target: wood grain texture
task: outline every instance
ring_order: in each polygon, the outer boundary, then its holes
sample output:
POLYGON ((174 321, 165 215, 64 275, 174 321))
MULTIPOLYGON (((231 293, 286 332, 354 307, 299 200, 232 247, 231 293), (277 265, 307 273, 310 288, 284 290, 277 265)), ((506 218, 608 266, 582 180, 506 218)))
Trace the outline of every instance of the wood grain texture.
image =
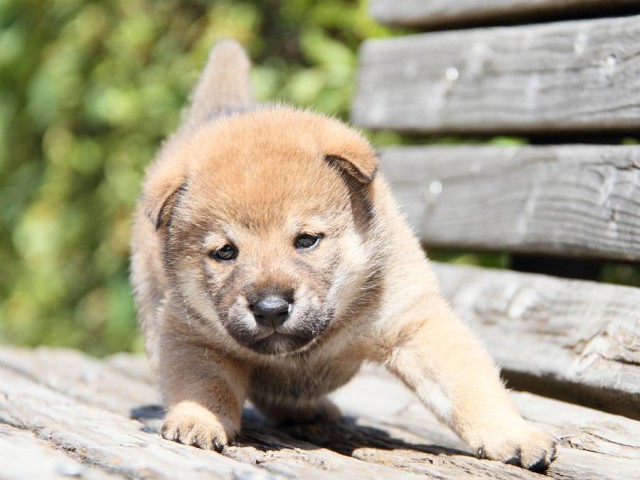
MULTIPOLYGON (((76 434, 75 442, 87 458, 113 473, 128 476, 140 476, 141 472, 162 478, 174 478, 177 473, 186 478, 211 475, 216 472, 215 478, 229 478, 229 464, 219 464, 220 455, 164 441, 157 434, 161 421, 156 416, 145 417, 139 413, 147 408, 145 401, 155 400, 155 394, 149 395, 150 385, 144 381, 139 383, 139 388, 132 388, 131 381, 139 381, 141 370, 139 360, 130 358, 128 362, 122 356, 117 356, 118 369, 111 369, 112 358, 105 364, 72 351, 41 349, 34 352, 17 349, 0 350, 0 364, 9 369, 7 375, 0 367, 0 372, 14 387, 22 382, 27 388, 36 388, 30 382, 36 382, 46 406, 42 406, 57 420, 48 426, 63 438, 57 441, 69 442, 68 433, 76 434), (127 446, 134 447, 140 457, 137 463, 130 463, 135 451, 118 451, 110 446, 111 442, 123 441, 104 423, 114 418, 113 413, 119 415, 123 432, 130 435, 137 422, 127 419, 130 408, 145 422, 146 435, 141 431, 142 438, 147 437, 150 443, 147 447, 165 447, 182 453, 186 460, 173 467, 171 455, 167 454, 167 462, 158 462, 155 456, 140 453, 140 435, 130 439, 127 446), (90 426, 114 436, 110 441, 105 438, 89 443, 95 438, 82 430, 90 426), (209 468, 202 468, 202 455, 210 455, 214 461, 209 468), (92 413, 93 408, 106 409, 104 418, 98 421, 92 413), (67 400, 68 405, 60 405, 59 395, 68 395, 75 401, 67 400), (112 458, 111 462, 118 465, 118 469, 112 469, 103 463, 106 457, 112 458), (79 414, 81 421, 76 423, 79 414), (133 367, 127 369, 127 363, 133 367)), ((305 442, 276 431, 254 415, 244 419, 248 426, 245 430, 242 447, 231 447, 225 452, 226 458, 238 461, 231 473, 235 478, 344 478, 344 472, 350 472, 370 478, 413 478, 411 465, 395 470, 385 466, 373 466, 305 442), (243 471, 242 464, 262 466, 258 471, 243 471)), ((32 428, 41 417, 37 414, 26 413, 16 406, 8 420, 32 428)), ((353 442, 365 442, 365 433, 357 430, 348 430, 353 442)), ((10 397, 28 410, 29 403, 13 390, 10 397)), ((327 428, 325 435, 343 438, 344 430, 327 428)), ((354 444, 346 445, 341 441, 342 448, 354 448, 354 444)), ((383 440, 367 440, 366 446, 383 440)), ((476 461, 463 456, 461 462, 476 461)), ((390 443, 395 446, 408 446, 403 443, 390 443)), ((506 472, 500 478, 509 478, 506 472)))
POLYGON ((505 28, 494 28, 420 34, 388 39, 370 39, 361 48, 358 88, 352 111, 354 122, 364 127, 426 133, 552 133, 578 131, 626 131, 640 127, 640 33, 640 16, 624 17, 505 28))
MULTIPOLYGON (((553 478, 623 478, 632 479, 637 478, 637 466, 640 459, 640 422, 623 417, 546 398, 524 392, 512 392, 511 396, 526 419, 554 433, 561 441, 557 459, 546 474, 553 478)), ((448 430, 436 422, 433 417, 416 398, 388 374, 376 368, 367 367, 346 387, 337 393, 336 400, 345 411, 363 417, 362 423, 373 422, 383 422, 394 427, 398 431, 408 431, 424 438, 437 438, 438 444, 460 449, 459 441, 452 437, 448 430), (381 408, 384 398, 393 397, 394 401, 381 408), (396 409, 390 408, 395 403, 396 409)), ((469 478, 474 477, 475 473, 473 469, 466 472, 469 478)), ((394 455, 384 455, 390 461, 394 455)))
POLYGON ((0 423, 0 477, 4 480, 25 480, 29 479, 48 480, 56 480, 72 478, 81 478, 89 480, 103 480, 118 478, 100 470, 92 467, 70 457, 62 451, 52 448, 49 443, 36 437, 32 432, 0 423))
MULTIPOLYGON (((132 368, 127 370, 127 356, 119 355, 116 370, 111 361, 99 362, 74 352, 44 349, 34 351, 0 347, 0 431, 10 431, 10 437, 0 436, 0 453, 9 447, 5 444, 18 436, 25 438, 23 457, 31 453, 48 456, 58 454, 74 465, 80 464, 89 478, 164 478, 226 478, 238 480, 270 480, 276 478, 368 478, 537 479, 540 475, 509 465, 476 459, 466 454, 459 440, 445 427, 439 424, 411 393, 395 379, 377 368, 367 368, 348 385, 336 392, 335 400, 348 417, 339 425, 314 424, 274 428, 247 407, 244 418, 244 432, 239 444, 226 449, 223 455, 162 440, 156 433, 161 420, 156 414, 146 415, 134 396, 146 401, 150 384, 139 374, 144 368, 138 357, 130 356, 132 368), (130 386, 131 380, 139 384, 140 393, 118 389, 119 381, 130 386), (131 401, 137 420, 133 420, 123 413, 122 406, 131 401), (87 396, 89 387, 99 389, 99 395, 87 396), (35 438, 37 446, 31 445, 31 438, 35 438)), ((635 479, 640 458, 640 422, 524 393, 512 393, 525 417, 563 438, 557 459, 547 473, 553 478, 563 479, 606 478, 635 479)), ((39 478, 57 478, 44 475, 39 478)))
MULTIPOLYGON (((640 422, 623 417, 546 398, 524 392, 512 392, 512 397, 521 412, 526 419, 554 433, 561 441, 557 458, 550 466, 547 475, 553 478, 591 478, 632 479, 637 478, 637 467, 640 461, 640 422)), ((357 412, 364 422, 383 422, 399 431, 409 431, 424 438, 436 438, 438 443, 456 448, 459 444, 444 427, 436 422, 433 417, 407 389, 388 374, 376 368, 369 367, 364 369, 352 382, 336 395, 337 404, 350 413, 357 412), (393 399, 393 402, 386 402, 385 408, 379 405, 386 399, 393 399), (390 409, 395 404, 395 410, 390 409)), ((474 477, 477 472, 472 469, 466 472, 469 478, 474 477)), ((392 452, 386 457, 390 460, 394 457, 392 452)))
POLYGON ((415 231, 428 247, 439 247, 577 256, 640 261, 640 146, 588 146, 580 145, 545 147, 502 147, 476 146, 397 147, 384 150, 382 154, 382 169, 415 231))
POLYGON ((371 0, 369 9, 373 17, 380 22, 388 25, 422 27, 443 27, 464 26, 491 21, 511 20, 515 17, 519 19, 536 18, 548 18, 558 15, 592 13, 603 15, 621 7, 640 6, 640 2, 636 0, 466 0, 371 0))
POLYGON ((226 456, 163 440, 152 427, 144 427, 138 421, 77 401, 10 370, 0 367, 0 374, 5 381, 0 385, 0 421, 18 428, 35 432, 39 438, 49 441, 53 446, 71 453, 74 458, 102 469, 111 474, 132 478, 257 478, 262 480, 277 478, 318 478, 323 479, 342 478, 339 472, 350 469, 360 474, 375 477, 378 472, 389 474, 389 478, 403 478, 400 473, 388 468, 372 467, 352 459, 325 451, 307 454, 305 444, 294 442, 283 451, 284 446, 272 445, 262 451, 251 445, 240 451, 231 449, 226 456))
POLYGON ((441 282, 444 293, 460 316, 474 327, 509 378, 514 378, 518 386, 533 387, 546 393, 640 419, 640 317, 638 313, 640 302, 640 289, 506 271, 436 264, 436 272, 441 282))

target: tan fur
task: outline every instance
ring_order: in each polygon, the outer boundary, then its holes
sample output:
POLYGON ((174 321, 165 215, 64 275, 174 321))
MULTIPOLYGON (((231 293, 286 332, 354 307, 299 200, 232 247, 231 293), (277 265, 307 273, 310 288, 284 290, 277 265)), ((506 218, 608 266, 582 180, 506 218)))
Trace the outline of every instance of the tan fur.
POLYGON ((204 448, 222 448, 239 432, 242 406, 248 398, 267 415, 279 421, 338 420, 339 412, 325 395, 350 380, 364 361, 382 362, 401 379, 479 455, 498 460, 519 462, 526 467, 542 467, 550 462, 554 452, 554 438, 524 422, 512 404, 487 353, 442 298, 421 247, 402 218, 382 176, 376 174, 379 160, 364 138, 336 120, 283 106, 249 107, 248 61, 237 44, 227 41, 214 48, 182 128, 168 141, 147 173, 135 220, 132 248, 132 277, 146 346, 157 374, 168 410, 163 433, 164 437, 204 448), (255 314, 256 302, 270 294, 289 299, 289 317, 280 327, 259 326, 255 314), (226 260, 209 256, 226 245, 238 249, 237 259, 226 260), (316 246, 307 250, 294 243, 300 235, 321 236, 316 246))

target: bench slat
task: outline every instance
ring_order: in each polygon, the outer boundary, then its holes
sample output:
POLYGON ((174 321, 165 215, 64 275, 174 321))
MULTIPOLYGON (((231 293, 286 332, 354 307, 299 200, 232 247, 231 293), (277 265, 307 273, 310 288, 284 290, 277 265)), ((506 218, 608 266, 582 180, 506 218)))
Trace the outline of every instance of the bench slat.
POLYGON ((640 5, 639 0, 484 0, 480 1, 472 0, 372 0, 370 4, 370 12, 379 22, 390 25, 421 27, 436 27, 440 28, 481 23, 489 21, 509 20, 515 17, 522 19, 531 17, 550 16, 575 12, 581 14, 597 11, 601 15, 621 7, 640 5))
MULTIPOLYGON (((61 447, 84 462, 116 477, 193 478, 321 478, 343 479, 365 474, 369 478, 448 478, 535 479, 540 475, 509 465, 475 459, 462 452, 464 446, 441 424, 396 380, 378 369, 368 368, 335 394, 336 403, 352 418, 339 425, 321 424, 280 428, 246 417, 244 436, 238 446, 228 448, 223 455, 179 445, 163 440, 155 432, 157 425, 141 424, 105 406, 129 403, 134 393, 99 385, 104 380, 138 381, 142 386, 141 401, 145 401, 148 384, 130 370, 141 371, 139 357, 120 355, 118 370, 74 352, 40 349, 33 351, 2 346, 0 353, 0 421, 14 426, 22 432, 33 430, 43 442, 61 447), (95 397, 85 395, 91 387, 97 388, 95 397), (68 376, 60 373, 68 368, 68 376)), ((511 393, 525 417, 564 439, 557 456, 547 473, 548 477, 568 480, 588 478, 636 479, 640 456, 640 422, 525 393, 511 393)), ((0 452, 7 449, 0 437, 0 452)))
POLYGON ((393 147, 382 151, 383 171, 415 230, 428 246, 467 249, 567 255, 624 260, 640 260, 640 146, 589 146, 583 145, 536 147, 476 146, 393 147))
POLYGON ((637 311, 640 300, 640 289, 506 271, 436 264, 436 273, 440 279, 445 296, 450 299, 455 310, 476 329, 515 386, 529 388, 542 393, 601 408, 640 420, 640 318, 637 311))
POLYGON ((354 121, 364 127, 426 133, 552 133, 576 131, 625 131, 640 127, 640 39, 640 16, 517 27, 481 29, 421 34, 389 39, 374 39, 366 41, 360 51, 359 85, 352 112, 354 121))
MULTIPOLYGON (((224 455, 178 444, 163 439, 156 433, 151 433, 149 427, 142 429, 140 422, 75 399, 73 394, 76 388, 86 390, 84 383, 99 384, 102 369, 94 365, 76 364, 76 372, 84 370, 88 376, 73 375, 74 385, 62 374, 54 381, 41 374, 39 368, 32 369, 37 379, 51 386, 45 386, 18 371, 30 369, 17 364, 17 369, 4 367, 16 355, 14 351, 0 350, 0 378, 0 423, 6 423, 24 430, 36 430, 40 438, 61 449, 72 452, 81 452, 82 461, 124 478, 190 478, 199 479, 222 478, 267 478, 271 479, 310 478, 326 480, 347 478, 342 472, 349 472, 357 477, 372 478, 378 475, 393 479, 420 478, 402 471, 379 465, 372 465, 292 439, 291 446, 268 442, 277 440, 265 433, 260 451, 254 447, 231 449, 224 455), (52 389, 56 381, 63 381, 65 392, 52 389), (280 452, 273 455, 270 450, 280 452)), ((113 388, 107 398, 114 397, 121 403, 120 389, 113 388)), ((55 355, 50 361, 50 365, 56 366, 55 355)), ((24 360, 29 355, 17 354, 24 360)), ((506 473, 498 478, 509 479, 506 473)), ((141 407, 132 403, 131 408, 141 407)))
MULTIPOLYGON (((558 456, 545 474, 552 478, 586 478, 637 479, 637 464, 640 462, 640 422, 618 416, 523 392, 512 392, 511 396, 525 418, 551 431, 562 440, 562 446, 558 450, 558 456)), ((345 412, 381 422, 387 425, 391 424, 441 444, 459 448, 455 441, 448 441, 449 434, 405 387, 392 380, 389 375, 374 369, 365 369, 353 381, 336 394, 336 401, 345 412), (380 408, 385 398, 388 405, 380 408)), ((466 474, 475 478, 479 472, 478 467, 466 474)), ((395 451, 386 456, 389 463, 394 461, 395 451)), ((461 478, 465 478, 465 472, 461 472, 461 478)))
POLYGON ((2 479, 22 479, 59 480, 65 478, 81 478, 85 480, 105 480, 118 478, 72 458, 50 444, 37 438, 32 432, 0 423, 0 463, 2 467, 2 479))
MULTIPOLYGON (((42 430, 50 442, 71 451, 81 451, 83 460, 123 477, 184 478, 261 478, 275 479, 296 478, 332 479, 363 478, 415 479, 424 478, 460 478, 458 472, 479 469, 478 478, 501 480, 538 478, 534 473, 495 462, 483 462, 458 450, 437 447, 421 438, 406 433, 398 439, 390 437, 384 425, 370 425, 370 429, 361 429, 354 425, 336 426, 320 424, 314 427, 276 428, 259 419, 245 417, 243 436, 239 446, 227 448, 222 455, 163 440, 157 433, 159 423, 154 419, 141 430, 138 422, 104 409, 110 399, 115 405, 123 403, 131 392, 123 397, 121 388, 102 389, 99 384, 104 376, 111 378, 115 373, 94 361, 84 362, 76 352, 39 350, 34 354, 27 350, 0 347, 0 376, 6 381, 0 383, 0 422, 8 422, 21 428, 42 430), (91 385, 100 390, 93 399, 82 394, 82 400, 75 398, 75 391, 85 392, 91 385), (389 464, 385 458, 378 459, 377 451, 393 450, 395 461, 389 464), (366 450, 369 455, 362 459, 354 453, 358 450, 366 450), (447 454, 447 461, 432 465, 443 454, 447 454), (70 366, 69 375, 53 373, 62 371, 70 366), (4 400, 8 396, 12 399, 10 405, 4 400)), ((396 409, 392 396, 389 403, 396 409)), ((132 403, 134 411, 140 404, 132 403)))

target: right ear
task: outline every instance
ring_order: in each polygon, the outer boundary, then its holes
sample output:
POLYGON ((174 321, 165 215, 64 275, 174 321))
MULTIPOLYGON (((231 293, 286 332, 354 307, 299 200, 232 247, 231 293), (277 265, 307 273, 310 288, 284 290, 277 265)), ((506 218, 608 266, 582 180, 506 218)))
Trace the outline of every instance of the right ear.
POLYGON ((166 225, 170 217, 171 212, 177 200, 179 195, 186 187, 186 178, 183 170, 180 165, 173 163, 169 163, 173 159, 167 159, 170 161, 154 165, 148 173, 147 178, 143 187, 141 202, 142 209, 157 230, 166 225))

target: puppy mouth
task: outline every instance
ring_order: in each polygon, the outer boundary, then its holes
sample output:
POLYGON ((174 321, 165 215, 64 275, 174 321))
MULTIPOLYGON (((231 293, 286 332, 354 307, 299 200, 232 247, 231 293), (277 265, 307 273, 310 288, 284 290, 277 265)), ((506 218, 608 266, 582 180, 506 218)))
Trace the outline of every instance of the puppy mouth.
POLYGON ((304 337, 297 335, 284 333, 274 330, 272 333, 247 345, 252 350, 258 353, 268 355, 274 355, 294 352, 302 348, 312 341, 314 337, 304 337))
POLYGON ((309 312, 305 315, 301 315, 297 318, 289 320, 282 325, 269 327, 254 325, 249 328, 245 327, 247 318, 235 320, 231 317, 224 318, 223 323, 229 335, 240 345, 259 354, 272 355, 294 353, 311 346, 317 338, 321 335, 331 322, 333 312, 324 312, 320 314, 309 312))

